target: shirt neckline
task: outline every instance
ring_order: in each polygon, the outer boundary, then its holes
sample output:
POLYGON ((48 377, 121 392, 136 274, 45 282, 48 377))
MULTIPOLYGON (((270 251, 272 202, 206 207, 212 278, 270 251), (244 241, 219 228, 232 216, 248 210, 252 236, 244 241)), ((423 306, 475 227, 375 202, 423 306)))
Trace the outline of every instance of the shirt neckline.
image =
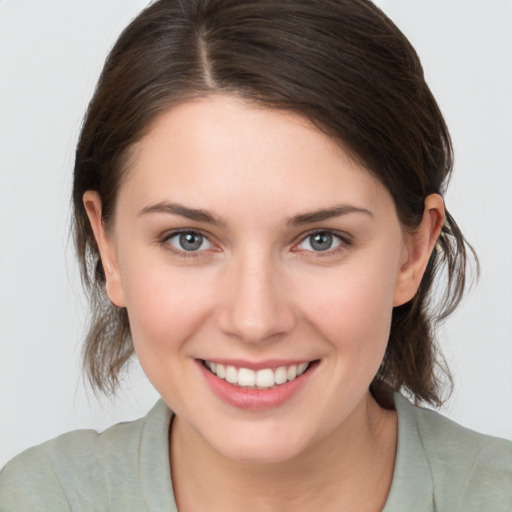
MULTIPOLYGON (((419 432, 414 406, 399 393, 394 392, 394 401, 398 419, 397 449, 391 487, 382 512, 434 512, 433 489, 433 480, 430 467, 419 432)), ((169 430, 173 414, 163 400, 159 399, 147 415, 140 442, 140 459, 139 471, 141 490, 149 511, 157 512, 163 510, 178 512, 173 491, 169 455, 169 430)))
POLYGON ((396 391, 394 397, 395 408, 398 416, 398 431, 397 448, 394 471, 390 491, 382 512, 409 512, 413 510, 417 512, 434 512, 433 479, 429 462, 427 458, 418 427, 415 408, 408 400, 396 391))

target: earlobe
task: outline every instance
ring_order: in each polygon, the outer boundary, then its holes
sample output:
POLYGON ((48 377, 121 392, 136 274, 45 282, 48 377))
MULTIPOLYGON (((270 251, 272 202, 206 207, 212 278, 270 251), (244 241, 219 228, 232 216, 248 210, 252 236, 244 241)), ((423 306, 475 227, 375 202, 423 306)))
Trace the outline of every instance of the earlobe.
POLYGON ((112 303, 119 307, 125 307, 125 302, 122 282, 113 241, 107 232, 102 215, 102 203, 99 194, 95 191, 89 190, 84 193, 83 198, 83 202, 100 254, 106 281, 105 285, 107 294, 112 303))
POLYGON ((419 287, 424 273, 431 255, 442 229, 445 218, 445 211, 443 198, 438 194, 431 194, 425 200, 425 206, 422 221, 419 227, 414 232, 407 234, 407 243, 405 249, 405 260, 400 269, 396 284, 393 305, 398 306, 404 304, 413 298, 419 287))

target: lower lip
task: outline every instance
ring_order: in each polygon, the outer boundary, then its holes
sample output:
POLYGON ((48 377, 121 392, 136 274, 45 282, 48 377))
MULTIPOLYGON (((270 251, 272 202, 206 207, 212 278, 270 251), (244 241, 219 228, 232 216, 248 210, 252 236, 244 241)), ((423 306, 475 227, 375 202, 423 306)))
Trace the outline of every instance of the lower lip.
POLYGON ((202 362, 198 360, 197 363, 203 375, 214 394, 219 398, 231 406, 242 409, 255 410, 262 410, 277 407, 288 401, 302 389, 316 369, 319 363, 318 361, 313 362, 303 374, 293 380, 270 389, 252 389, 235 386, 216 376, 207 369, 202 362))

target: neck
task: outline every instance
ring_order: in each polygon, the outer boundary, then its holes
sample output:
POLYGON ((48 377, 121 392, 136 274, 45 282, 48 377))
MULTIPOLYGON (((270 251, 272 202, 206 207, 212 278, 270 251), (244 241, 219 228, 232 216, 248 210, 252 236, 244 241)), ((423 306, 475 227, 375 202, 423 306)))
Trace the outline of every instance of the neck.
POLYGON ((203 510, 287 511, 301 512, 319 509, 323 511, 336 510, 378 511, 384 506, 391 484, 396 448, 397 425, 395 412, 382 409, 368 393, 342 425, 292 459, 275 463, 250 463, 229 459, 217 452, 192 429, 178 418, 174 419, 170 441, 170 456, 175 496, 180 512, 203 510))

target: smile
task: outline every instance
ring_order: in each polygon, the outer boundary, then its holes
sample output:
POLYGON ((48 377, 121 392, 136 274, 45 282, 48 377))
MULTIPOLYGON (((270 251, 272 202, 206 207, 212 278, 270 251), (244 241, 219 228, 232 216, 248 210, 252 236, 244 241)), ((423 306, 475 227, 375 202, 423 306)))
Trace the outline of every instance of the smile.
POLYGON ((275 369, 269 368, 254 370, 247 368, 221 364, 206 360, 202 362, 208 370, 219 378, 235 386, 245 388, 260 390, 274 388, 286 383, 294 380, 307 371, 311 363, 307 362, 286 366, 281 366, 275 369))

